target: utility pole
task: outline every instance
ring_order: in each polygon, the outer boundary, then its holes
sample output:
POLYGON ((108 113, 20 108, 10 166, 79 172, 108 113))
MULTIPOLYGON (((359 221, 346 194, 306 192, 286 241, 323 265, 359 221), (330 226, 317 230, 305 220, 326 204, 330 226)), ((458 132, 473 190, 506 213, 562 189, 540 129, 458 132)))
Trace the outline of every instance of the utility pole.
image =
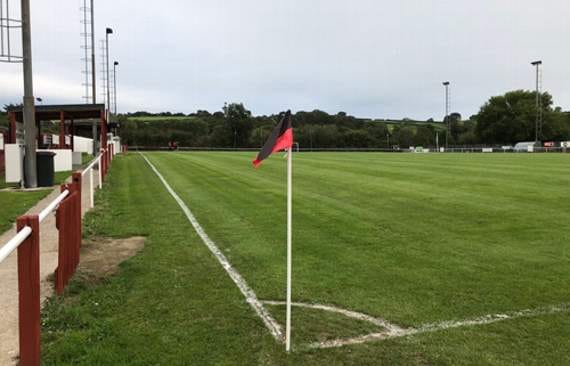
POLYGON ((114 85, 113 89, 114 105, 114 111, 115 117, 117 114, 117 86, 116 71, 117 67, 119 64, 119 62, 115 61, 114 62, 113 67, 114 65, 113 72, 113 79, 114 85))
MULTIPOLYGON (((95 31, 94 8, 94 0, 91 0, 90 6, 91 16, 91 60, 92 82, 92 101, 95 106, 96 103, 96 71, 95 48, 95 31)), ((98 144, 98 133, 97 121, 93 119, 92 126, 93 152, 93 156, 97 156, 99 151, 98 144)))
POLYGON ((24 85, 23 110, 23 117, 25 137, 25 154, 24 173, 25 171, 24 183, 26 188, 33 188, 37 187, 37 171, 36 148, 36 140, 37 134, 35 116, 35 109, 33 91, 32 56, 31 35, 31 29, 30 0, 21 0, 22 32, 23 71, 24 85))
POLYGON ((446 132, 446 141, 445 139, 446 151, 448 148, 449 137, 450 131, 449 110, 449 88, 450 82, 446 80, 443 84, 445 88, 445 110, 446 132))
POLYGON ((113 30, 110 28, 106 28, 106 74, 107 82, 106 80, 107 86, 107 123, 109 123, 111 114, 110 107, 111 100, 110 95, 110 77, 109 72, 110 74, 109 65, 109 34, 113 34, 113 30))
POLYGON ((535 144, 538 145, 539 141, 542 137, 542 114, 540 82, 540 67, 543 61, 539 60, 530 64, 536 67, 536 108, 535 131, 535 144))

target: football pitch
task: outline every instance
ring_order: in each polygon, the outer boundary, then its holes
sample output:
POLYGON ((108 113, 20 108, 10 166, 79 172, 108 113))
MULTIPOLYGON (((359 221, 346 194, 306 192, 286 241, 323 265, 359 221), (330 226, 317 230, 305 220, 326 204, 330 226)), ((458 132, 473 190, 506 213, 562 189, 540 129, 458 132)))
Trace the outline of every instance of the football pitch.
POLYGON ((248 287, 271 318, 284 328, 285 308, 285 160, 275 155, 256 170, 250 166, 255 153, 131 153, 115 161, 107 186, 97 198, 100 207, 88 215, 86 231, 91 236, 125 237, 142 234, 148 238, 144 250, 124 264, 119 274, 96 284, 78 276, 65 299, 51 300, 44 312, 44 357, 46 364, 325 364, 386 365, 461 364, 570 364, 570 154, 449 154, 297 153, 294 162, 293 291, 293 352, 288 356, 255 310, 188 220, 180 205, 165 188, 165 182, 188 208, 200 227, 248 287))

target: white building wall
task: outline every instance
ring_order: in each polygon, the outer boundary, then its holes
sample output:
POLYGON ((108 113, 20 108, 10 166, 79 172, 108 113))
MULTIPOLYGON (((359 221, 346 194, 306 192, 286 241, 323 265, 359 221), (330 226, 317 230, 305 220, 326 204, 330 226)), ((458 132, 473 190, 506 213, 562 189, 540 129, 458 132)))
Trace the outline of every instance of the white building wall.
POLYGON ((55 153, 54 160, 54 172, 71 171, 72 169, 72 150, 68 149, 52 149, 48 150, 38 149, 37 152, 43 151, 47 151, 55 153))
POLYGON ((7 144, 4 146, 5 154, 5 181, 8 183, 18 183, 22 181, 23 175, 23 166, 24 152, 23 145, 17 144, 7 144))
POLYGON ((92 154, 93 150, 93 139, 78 136, 74 136, 74 151, 79 152, 92 154))

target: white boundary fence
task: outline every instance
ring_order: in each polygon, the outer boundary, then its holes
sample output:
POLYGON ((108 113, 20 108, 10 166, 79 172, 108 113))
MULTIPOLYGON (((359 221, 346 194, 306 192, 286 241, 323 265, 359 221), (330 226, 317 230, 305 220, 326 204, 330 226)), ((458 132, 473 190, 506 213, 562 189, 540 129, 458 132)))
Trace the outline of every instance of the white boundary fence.
MULTIPOLYGON (((309 148, 296 146, 295 151, 298 152, 375 152, 398 153, 428 153, 433 154, 442 153, 570 153, 570 148, 554 147, 535 147, 532 152, 525 150, 504 149, 500 147, 487 147, 483 146, 475 147, 455 147, 444 149, 438 151, 433 147, 423 148, 419 151, 414 148, 395 148, 391 149, 387 148, 309 148)), ((179 147, 174 150, 168 147, 160 146, 129 146, 128 149, 135 151, 162 151, 166 152, 171 151, 185 151, 206 152, 210 151, 229 152, 258 152, 260 148, 229 148, 207 147, 179 147)))

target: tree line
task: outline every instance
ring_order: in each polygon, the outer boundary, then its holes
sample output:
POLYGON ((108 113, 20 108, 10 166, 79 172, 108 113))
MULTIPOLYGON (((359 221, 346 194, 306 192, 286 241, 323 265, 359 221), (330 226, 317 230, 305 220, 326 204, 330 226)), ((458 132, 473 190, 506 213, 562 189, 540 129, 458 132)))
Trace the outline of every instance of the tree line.
MULTIPOLYGON (((438 142, 441 147, 447 142, 451 146, 498 145, 511 145, 523 141, 535 141, 536 93, 531 91, 515 90, 500 96, 491 97, 480 109, 478 113, 464 120, 460 113, 452 113, 441 122, 436 122, 432 119, 425 121, 414 121, 407 119, 397 121, 376 120, 357 118, 344 112, 329 114, 321 110, 295 112, 292 117, 295 130, 295 139, 302 148, 405 148, 411 146, 435 147, 438 142)), ((179 146, 233 148, 251 148, 261 146, 283 113, 266 116, 254 116, 241 102, 223 105, 222 110, 212 113, 202 110, 187 115, 167 112, 156 114, 138 112, 120 116, 120 135, 128 145, 148 146, 166 146, 172 141, 176 141, 179 146)), ((546 92, 539 95, 542 114, 542 127, 539 139, 545 141, 570 141, 570 113, 553 106, 553 97, 546 92)))
MULTIPOLYGON (((332 115, 319 110, 295 112, 292 117, 295 130, 295 140, 303 148, 358 148, 403 149, 413 146, 434 147, 438 144, 445 147, 446 140, 449 146, 510 145, 523 141, 534 141, 535 135, 537 93, 531 91, 518 90, 492 97, 481 107, 478 113, 463 120, 460 113, 453 113, 440 122, 430 119, 426 121, 414 121, 406 118, 399 121, 365 119, 353 117, 342 111, 332 115)), ((119 115, 119 132, 124 142, 132 146, 168 146, 170 142, 176 141, 178 146, 232 148, 256 148, 262 145, 284 112, 272 115, 254 116, 242 103, 230 103, 223 106, 221 110, 211 113, 202 109, 190 114, 165 112, 156 114, 142 111, 119 115)), ((539 97, 543 121, 539 141, 570 141, 570 113, 554 106, 552 95, 543 92, 539 97)), ((0 114, 0 126, 8 126, 4 114, 0 114)))
MULTIPOLYGON (((233 148, 256 148, 263 144, 274 127, 282 117, 282 113, 266 116, 253 116, 242 103, 232 103, 224 106, 221 111, 212 113, 201 111, 184 116, 176 114, 158 116, 145 112, 139 112, 119 116, 120 134, 124 142, 133 146, 166 146, 174 140, 179 146, 233 148)), ((431 144, 437 132, 446 135, 441 123, 404 121, 400 123, 360 119, 342 112, 332 115, 319 110, 309 112, 301 111, 292 115, 295 132, 295 141, 304 148, 392 148, 400 145, 404 146, 419 145, 427 146, 431 144)))

